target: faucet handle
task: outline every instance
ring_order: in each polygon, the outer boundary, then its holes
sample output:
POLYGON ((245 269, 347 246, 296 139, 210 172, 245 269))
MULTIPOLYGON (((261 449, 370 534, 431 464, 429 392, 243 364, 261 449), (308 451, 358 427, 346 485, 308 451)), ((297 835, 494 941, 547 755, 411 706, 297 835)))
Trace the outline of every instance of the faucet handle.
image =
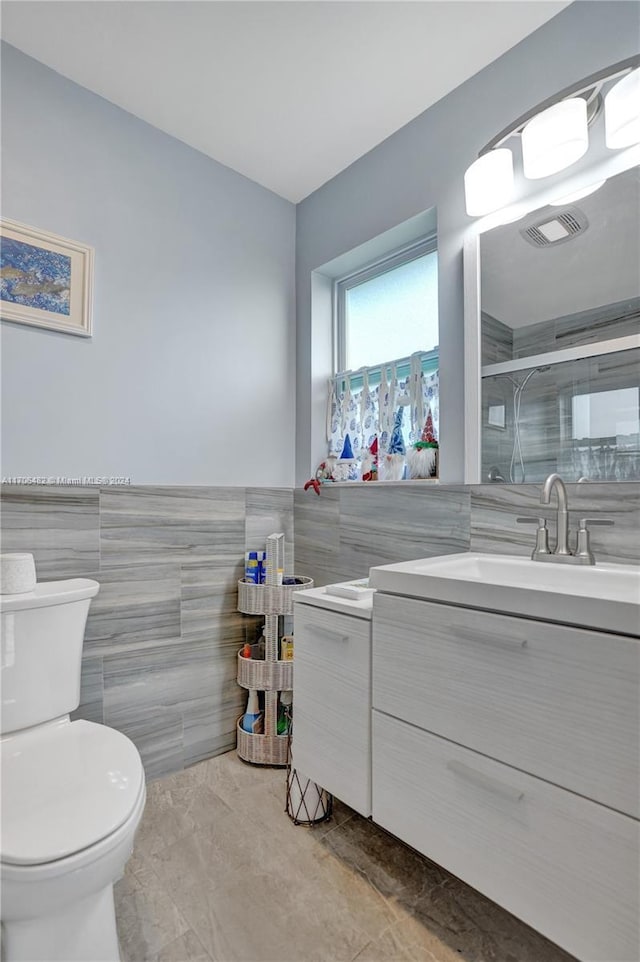
POLYGON ((584 517, 579 520, 579 527, 577 535, 577 542, 575 556, 583 563, 594 565, 595 559, 591 548, 589 534, 588 525, 613 526, 615 521, 609 519, 593 518, 588 518, 584 517))
POLYGON ((523 524, 537 524, 536 541, 536 545, 531 556, 532 560, 538 560, 541 555, 549 555, 550 553, 548 538, 547 519, 543 517, 517 517, 516 522, 523 524))

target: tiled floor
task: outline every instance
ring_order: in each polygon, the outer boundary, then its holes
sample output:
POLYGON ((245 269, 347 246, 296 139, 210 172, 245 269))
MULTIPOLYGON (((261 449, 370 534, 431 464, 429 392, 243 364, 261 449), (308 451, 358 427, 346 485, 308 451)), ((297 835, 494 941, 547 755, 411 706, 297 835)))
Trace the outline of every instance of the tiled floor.
POLYGON ((573 962, 569 956, 483 897, 337 802, 332 820, 310 828, 294 825, 284 812, 285 771, 249 766, 231 752, 150 784, 145 812, 125 877, 116 885, 116 909, 124 962, 353 962, 573 962))

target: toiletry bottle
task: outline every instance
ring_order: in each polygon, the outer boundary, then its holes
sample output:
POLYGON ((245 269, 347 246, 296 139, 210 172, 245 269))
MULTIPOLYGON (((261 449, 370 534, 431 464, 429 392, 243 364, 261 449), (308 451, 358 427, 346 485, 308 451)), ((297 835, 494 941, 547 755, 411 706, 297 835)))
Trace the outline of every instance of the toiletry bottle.
POLYGON ((282 636, 280 647, 280 660, 285 661, 293 660, 294 655, 293 651, 294 647, 294 640, 293 635, 282 636))
POLYGON ((247 709, 241 720, 241 728, 248 733, 257 734, 261 734, 263 730, 263 714, 260 710, 259 705, 258 692, 250 689, 248 698, 247 709))
POLYGON ((292 708, 293 691, 282 691, 280 694, 280 704, 277 725, 277 735, 283 735, 288 734, 290 728, 292 708))
POLYGON ((258 553, 254 551, 255 552, 247 552, 246 556, 245 571, 245 580, 256 584, 259 583, 258 553))
POLYGON ((259 577, 259 584, 266 584, 266 567, 267 569, 266 550, 257 552, 258 557, 259 577))

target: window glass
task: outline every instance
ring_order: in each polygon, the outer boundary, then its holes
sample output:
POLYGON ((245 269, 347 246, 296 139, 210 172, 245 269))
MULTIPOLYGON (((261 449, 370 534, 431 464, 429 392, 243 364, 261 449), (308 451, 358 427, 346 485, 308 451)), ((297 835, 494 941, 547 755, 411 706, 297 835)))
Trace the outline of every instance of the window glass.
POLYGON ((408 356, 417 351, 429 351, 438 346, 437 252, 433 251, 395 267, 345 290, 344 318, 345 328, 346 369, 353 370, 408 356))
POLYGON ((639 403, 640 390, 636 387, 576 395, 572 398, 573 412, 573 438, 578 439, 616 438, 620 436, 636 435, 640 432, 639 403))

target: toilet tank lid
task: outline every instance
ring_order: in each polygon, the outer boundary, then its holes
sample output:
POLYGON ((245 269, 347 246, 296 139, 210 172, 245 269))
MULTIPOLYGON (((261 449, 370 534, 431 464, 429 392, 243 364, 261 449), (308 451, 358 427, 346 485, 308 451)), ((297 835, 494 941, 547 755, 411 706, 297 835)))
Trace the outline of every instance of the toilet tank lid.
POLYGON ((86 849, 114 832, 130 817, 136 806, 144 779, 144 770, 136 747, 124 734, 103 725, 80 720, 45 726, 7 737, 0 745, 2 784, 2 832, 0 840, 1 862, 17 865, 28 865, 49 863, 86 849))
POLYGON ((94 597, 99 592, 100 584, 92 579, 80 578, 38 583, 33 591, 16 594, 10 594, 0 595, 0 613, 59 605, 94 597))

